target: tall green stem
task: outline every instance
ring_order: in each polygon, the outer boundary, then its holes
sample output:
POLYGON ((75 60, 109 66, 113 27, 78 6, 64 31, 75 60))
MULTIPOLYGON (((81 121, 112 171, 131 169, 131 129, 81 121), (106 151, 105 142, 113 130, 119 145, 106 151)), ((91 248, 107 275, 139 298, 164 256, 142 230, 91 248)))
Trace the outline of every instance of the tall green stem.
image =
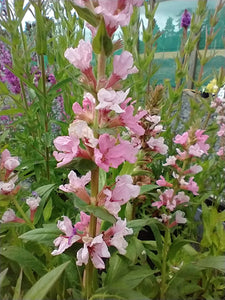
POLYGON ((161 274, 161 283, 160 296, 160 300, 165 300, 166 298, 165 294, 166 294, 167 285, 166 280, 167 282, 167 257, 170 244, 170 232, 169 228, 166 227, 164 242, 164 244, 162 253, 162 257, 161 274))

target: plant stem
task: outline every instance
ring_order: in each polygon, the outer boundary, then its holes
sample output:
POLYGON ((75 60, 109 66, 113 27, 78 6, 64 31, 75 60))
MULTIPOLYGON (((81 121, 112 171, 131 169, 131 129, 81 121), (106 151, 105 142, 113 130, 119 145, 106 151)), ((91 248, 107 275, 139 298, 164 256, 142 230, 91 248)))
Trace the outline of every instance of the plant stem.
POLYGON ((168 227, 164 227, 166 228, 165 233, 164 244, 162 254, 162 258, 161 275, 161 283, 160 296, 160 300, 165 300, 166 298, 165 294, 166 292, 167 286, 166 282, 167 278, 167 256, 169 248, 170 242, 170 231, 168 227))
POLYGON ((19 212, 23 218, 26 222, 28 226, 32 229, 35 229, 35 227, 31 222, 27 216, 24 212, 23 210, 15 198, 13 198, 13 202, 19 212))

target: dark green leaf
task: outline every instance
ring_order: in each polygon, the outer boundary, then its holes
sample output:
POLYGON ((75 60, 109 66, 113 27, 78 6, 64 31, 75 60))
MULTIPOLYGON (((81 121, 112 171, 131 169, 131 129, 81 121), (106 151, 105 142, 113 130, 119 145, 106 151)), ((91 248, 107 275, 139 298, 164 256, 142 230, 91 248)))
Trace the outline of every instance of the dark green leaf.
POLYGON ((71 1, 71 3, 74 9, 75 9, 79 16, 80 17, 85 20, 90 24, 95 27, 97 27, 99 23, 99 17, 98 19, 97 15, 93 14, 89 9, 84 7, 85 8, 75 5, 73 1, 71 1))
POLYGON ((26 268, 31 268, 32 270, 36 272, 40 275, 43 275, 46 269, 42 262, 40 261, 28 251, 25 249, 20 247, 14 246, 6 246, 1 248, 0 249, 0 254, 5 257, 11 260, 15 261, 23 268, 28 267, 26 268))
POLYGON ((70 262, 67 262, 57 267, 49 272, 39 279, 25 295, 23 299, 24 300, 42 300, 50 290, 55 283, 61 275, 70 262))

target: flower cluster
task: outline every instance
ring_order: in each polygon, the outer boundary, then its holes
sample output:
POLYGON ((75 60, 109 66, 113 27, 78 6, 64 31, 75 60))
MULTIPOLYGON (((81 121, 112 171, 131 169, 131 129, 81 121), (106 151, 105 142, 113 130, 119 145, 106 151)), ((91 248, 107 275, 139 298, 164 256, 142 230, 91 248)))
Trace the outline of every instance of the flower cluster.
MULTIPOLYGON (((178 148, 176 149, 177 155, 168 157, 164 166, 170 166, 172 169, 173 178, 172 182, 167 181, 163 176, 160 176, 160 179, 155 182, 160 186, 168 188, 164 191, 160 192, 159 201, 153 202, 152 205, 158 208, 164 207, 169 214, 175 210, 179 205, 185 205, 189 202, 190 198, 184 191, 192 192, 193 195, 198 195, 199 188, 197 184, 194 180, 194 175, 202 171, 202 166, 195 164, 191 164, 195 159, 200 157, 204 154, 208 154, 209 145, 205 143, 209 135, 205 135, 203 130, 198 129, 198 130, 191 129, 181 135, 178 134, 175 138, 173 143, 178 144, 182 147, 182 151, 178 148)), ((162 220, 169 225, 169 218, 166 218, 164 213, 162 220)), ((185 222, 182 218, 180 223, 178 217, 177 219, 177 211, 176 214, 176 224, 185 222)), ((180 216, 179 212, 178 216, 180 216)))
POLYGON ((219 136, 221 143, 221 145, 217 153, 220 157, 225 156, 225 86, 221 88, 216 98, 212 100, 211 107, 214 108, 217 115, 216 119, 217 123, 219 126, 219 130, 217 133, 218 137, 219 136))
POLYGON ((19 166, 20 163, 18 157, 12 157, 10 153, 6 148, 2 153, 0 161, 0 195, 3 194, 3 195, 16 194, 18 191, 20 187, 15 185, 18 178, 15 172, 13 172, 15 168, 19 166))
MULTIPOLYGON (((140 137, 146 133, 142 125, 142 118, 147 115, 147 111, 140 109, 135 113, 134 101, 128 97, 129 90, 118 90, 119 81, 126 79, 128 75, 139 71, 133 64, 133 58, 131 52, 123 51, 121 55, 115 55, 113 59, 113 69, 111 75, 107 79, 103 73, 95 77, 91 63, 93 51, 92 44, 88 41, 80 40, 77 48, 68 48, 64 54, 68 61, 82 72, 82 81, 88 87, 89 93, 85 93, 82 104, 74 103, 72 108, 75 114, 75 119, 69 127, 67 136, 59 136, 53 141, 57 151, 52 152, 58 162, 57 167, 68 166, 74 160, 81 158, 94 162, 96 169, 100 168, 107 172, 112 168, 117 168, 126 161, 135 164, 141 141, 140 137)), ((74 243, 79 243, 83 246, 77 253, 77 265, 87 264, 90 258, 95 267, 99 269, 105 268, 103 258, 110 258, 109 247, 112 246, 116 247, 120 254, 125 254, 127 245, 125 236, 132 234, 132 230, 126 227, 126 220, 122 220, 119 216, 121 206, 127 203, 130 199, 138 196, 140 192, 140 187, 134 184, 131 175, 117 176, 115 183, 109 186, 106 185, 93 196, 86 187, 93 178, 91 171, 82 176, 78 176, 76 172, 72 170, 68 174, 69 183, 59 186, 60 190, 69 193, 73 193, 88 205, 95 205, 113 216, 115 223, 105 231, 101 231, 101 221, 98 217, 95 233, 90 232, 92 215, 88 215, 83 212, 80 213, 80 221, 73 226, 71 220, 63 215, 63 221, 58 221, 58 228, 65 234, 58 237, 53 243, 59 249, 52 251, 53 256, 60 254, 74 243)), ((75 4, 92 9, 94 14, 103 14, 107 31, 110 37, 119 26, 125 26, 129 20, 134 4, 140 4, 144 1, 103 1, 99 0, 95 7, 88 7, 89 1, 75 1, 75 4)))
POLYGON ((7 67, 12 68, 12 60, 11 55, 9 51, 6 47, 3 42, 0 41, 0 80, 3 82, 7 82, 8 85, 11 92, 15 94, 19 94, 21 90, 19 80, 7 67))
POLYGON ((191 15, 186 8, 183 14, 182 13, 181 22, 181 27, 187 30, 187 29, 190 25, 191 21, 191 15))

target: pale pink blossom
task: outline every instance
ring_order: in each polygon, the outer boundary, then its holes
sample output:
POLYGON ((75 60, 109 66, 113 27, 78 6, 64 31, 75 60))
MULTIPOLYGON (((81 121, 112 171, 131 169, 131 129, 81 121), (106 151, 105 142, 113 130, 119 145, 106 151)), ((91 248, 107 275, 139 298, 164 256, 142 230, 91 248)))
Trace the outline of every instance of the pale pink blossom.
POLYGON ((90 216, 85 213, 82 210, 80 213, 80 221, 75 224, 74 226, 76 229, 77 230, 81 232, 86 234, 88 230, 88 226, 90 222, 90 216))
POLYGON ((108 134, 104 134, 99 136, 99 149, 97 148, 94 149, 94 153, 95 163, 101 168, 108 172, 110 166, 111 167, 116 168, 122 163, 126 160, 130 162, 130 163, 134 163, 136 160, 136 156, 138 152, 138 149, 133 147, 133 145, 128 141, 122 140, 121 139, 119 144, 116 144, 116 139, 108 134))
POLYGON ((176 206, 176 202, 173 198, 174 194, 174 190, 172 189, 167 189, 159 196, 160 200, 152 203, 152 206, 156 206, 158 209, 162 206, 166 206, 170 211, 173 211, 176 206))
POLYGON ((181 204, 189 202, 190 198, 191 197, 187 196, 182 190, 182 192, 178 192, 178 194, 174 196, 174 200, 176 201, 176 206, 181 204))
POLYGON ((83 248, 80 249, 77 253, 77 261, 76 263, 79 267, 83 264, 87 264, 90 256, 90 258, 95 268, 99 269, 103 269, 106 267, 102 258, 109 258, 110 254, 107 246, 103 239, 103 235, 101 234, 97 236, 93 238, 87 235, 87 236, 82 237, 82 240, 84 244, 83 248))
POLYGON ((88 41, 80 40, 77 48, 67 48, 64 54, 65 58, 67 58, 69 62, 79 69, 83 72, 84 72, 91 68, 92 52, 92 46, 90 42, 88 41))
POLYGON ((110 36, 114 33, 118 26, 126 26, 130 23, 130 18, 133 12, 133 1, 129 0, 122 1, 120 0, 100 0, 98 1, 99 5, 95 9, 95 13, 103 15, 105 22, 107 31, 110 36))
POLYGON ((184 218, 185 214, 183 211, 177 210, 175 213, 175 220, 177 224, 184 224, 188 221, 186 220, 188 219, 184 218))
POLYGON ((89 93, 85 93, 83 101, 83 109, 81 106, 78 102, 75 102, 72 107, 73 110, 76 115, 76 117, 87 122, 88 123, 92 123, 94 119, 95 107, 95 98, 89 93))
MULTIPOLYGON (((133 234, 133 230, 130 228, 126 227, 127 223, 126 224, 126 219, 124 220, 122 220, 119 218, 116 223, 117 224, 114 224, 112 228, 110 228, 112 235, 113 235, 109 242, 110 245, 116 247, 119 253, 123 255, 126 254, 126 249, 128 245, 127 241, 124 239, 124 235, 125 236, 133 234)), ((107 235, 107 232, 106 233, 107 235)))
POLYGON ((87 174, 80 177, 78 177, 76 173, 74 171, 70 171, 70 172, 68 175, 69 180, 69 184, 61 185, 60 184, 59 189, 63 190, 65 192, 70 192, 74 193, 81 199, 87 203, 91 202, 90 201, 90 197, 85 189, 85 185, 86 185, 90 182, 91 178, 91 172, 90 170, 87 174))
POLYGON ((138 71, 139 70, 135 67, 133 67, 133 57, 131 53, 127 51, 123 51, 121 55, 114 55, 113 62, 113 72, 108 81, 106 88, 112 87, 113 85, 121 79, 123 80, 126 79, 129 74, 137 73, 138 71))
POLYGON ((200 165, 196 165, 196 164, 192 166, 187 170, 184 172, 187 173, 196 174, 202 171, 203 170, 201 166, 200 165))
POLYGON ((98 95, 97 93, 99 103, 96 107, 96 109, 107 109, 115 111, 117 113, 123 113, 124 111, 120 106, 120 104, 124 102, 126 99, 129 92, 129 89, 126 90, 126 92, 120 91, 115 91, 111 89, 105 89, 103 88, 99 90, 98 95))
POLYGON ((105 209, 107 209, 110 213, 116 217, 117 217, 119 212, 121 208, 120 202, 115 201, 111 201, 112 197, 112 191, 108 189, 105 189, 103 192, 105 195, 106 196, 104 204, 105 209))
POLYGON ((180 188, 183 189, 191 191, 194 195, 198 195, 198 193, 197 193, 199 189, 198 185, 197 184, 193 179, 194 179, 194 177, 190 177, 188 182, 187 182, 183 180, 180 181, 180 188))
POLYGON ((164 139, 163 137, 155 138, 151 137, 149 141, 148 140, 147 144, 150 148, 153 151, 157 152, 161 154, 166 154, 168 150, 168 146, 164 144, 164 139))
POLYGON ((183 151, 183 152, 178 148, 176 148, 176 150, 178 154, 177 158, 176 156, 177 159, 182 161, 190 157, 189 156, 189 155, 187 151, 183 151))
POLYGON ((54 255, 58 255, 64 252, 67 248, 71 247, 74 243, 81 239, 82 238, 78 235, 76 235, 76 231, 75 227, 72 226, 72 222, 71 221, 68 217, 64 216, 63 217, 63 221, 58 220, 57 227, 66 235, 62 235, 55 239, 54 242, 55 247, 58 247, 58 249, 53 251, 51 254, 54 255))
POLYGON ((225 136, 225 124, 222 124, 220 127, 220 129, 217 133, 218 136, 220 137, 225 136))
POLYGON ((173 185, 165 180, 165 179, 161 174, 160 178, 162 179, 157 180, 156 183, 157 184, 160 186, 168 187, 172 187, 173 185))
POLYGON ((197 131, 196 129, 195 135, 197 139, 197 142, 200 142, 205 143, 205 142, 208 138, 210 136, 202 134, 206 131, 204 130, 198 129, 197 131))
POLYGON ((92 130, 88 125, 86 121, 80 120, 75 120, 74 122, 70 124, 68 131, 69 131, 69 135, 72 139, 76 140, 77 139, 82 139, 83 143, 88 146, 92 148, 94 148, 96 147, 98 143, 98 139, 95 138, 92 130))
POLYGON ((3 215, 1 221, 0 219, 0 223, 16 222, 17 223, 24 223, 26 222, 22 219, 17 217, 13 209, 7 209, 9 210, 5 211, 3 215))
POLYGON ((30 210, 36 210, 40 203, 41 199, 38 195, 37 197, 29 197, 26 199, 26 203, 30 208, 30 210))
POLYGON ((81 7, 85 7, 87 0, 73 0, 74 4, 80 6, 81 7))
POLYGON ((70 162, 78 155, 79 149, 80 140, 77 138, 72 138, 68 136, 59 136, 53 142, 57 150, 62 151, 62 153, 60 153, 56 151, 53 152, 53 155, 58 162, 57 167, 60 167, 69 163, 70 162))
POLYGON ((174 143, 184 145, 182 146, 186 145, 186 144, 188 140, 188 132, 186 132, 181 135, 179 135, 179 134, 175 136, 174 143))
POLYGON ((217 155, 220 156, 224 156, 225 154, 225 147, 220 147, 218 151, 217 150, 217 155))
POLYGON ((166 163, 162 165, 165 166, 170 166, 168 165, 172 166, 175 166, 176 164, 176 160, 178 159, 174 156, 170 156, 166 159, 166 163))
POLYGON ((2 152, 1 157, 0 164, 0 168, 4 168, 9 171, 11 172, 12 171, 18 166, 19 166, 20 163, 18 157, 12 157, 8 149, 6 149, 2 152))
POLYGON ((18 176, 13 173, 12 174, 10 170, 10 175, 8 179, 6 180, 8 181, 0 181, 0 194, 8 195, 9 194, 13 192, 16 188, 16 181, 18 180, 18 176))

